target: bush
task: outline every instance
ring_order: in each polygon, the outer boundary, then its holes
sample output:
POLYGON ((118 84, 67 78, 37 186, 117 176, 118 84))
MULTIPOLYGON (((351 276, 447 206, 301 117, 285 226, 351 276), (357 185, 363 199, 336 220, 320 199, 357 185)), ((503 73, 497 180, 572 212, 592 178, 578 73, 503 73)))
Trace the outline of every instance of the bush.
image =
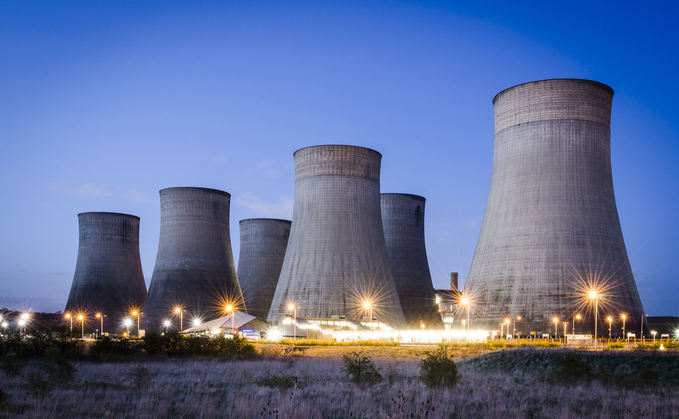
POLYGON ((280 390, 286 390, 294 387, 298 380, 298 377, 290 374, 286 374, 280 373, 279 375, 267 373, 267 375, 255 381, 256 385, 277 388, 280 390))
POLYGON ((239 336, 235 336, 231 339, 225 339, 225 351, 228 355, 237 356, 242 356, 249 357, 257 355, 257 352, 254 346, 243 338, 237 337, 239 336))
POLYGON ((27 390, 29 394, 37 398, 43 398, 54 389, 54 384, 48 374, 41 370, 37 370, 29 372, 25 375, 22 387, 27 390))
POLYGON ((609 349, 626 348, 627 344, 623 341, 614 341, 616 342, 611 342, 606 345, 606 348, 609 349))
POLYGON ((0 389, 0 407, 1 407, 7 403, 9 397, 8 396, 1 387, 0 389))
POLYGON ((428 387, 454 387, 459 381, 461 377, 458 371, 457 366, 445 346, 441 346, 435 351, 425 351, 425 357, 419 363, 420 372, 419 379, 428 387))
POLYGON ((13 357, 4 357, 0 363, 0 367, 7 376, 16 376, 20 374, 24 368, 24 364, 20 363, 13 357))
POLYGON ((351 382, 358 385, 369 384, 376 384, 382 381, 382 377, 378 369, 370 357, 356 352, 342 355, 343 364, 344 364, 341 370, 347 374, 351 382))
POLYGON ((134 368, 130 371, 130 375, 133 387, 137 390, 141 390, 147 387, 151 381, 151 374, 149 369, 141 365, 134 368))
POLYGON ((562 381, 569 383, 573 383, 590 379, 594 375, 592 367, 583 359, 582 355, 567 353, 564 357, 557 360, 555 369, 556 377, 562 381))
POLYGON ((43 365, 44 370, 54 383, 58 385, 70 383, 74 381, 77 368, 72 363, 60 356, 54 356, 46 359, 43 365))

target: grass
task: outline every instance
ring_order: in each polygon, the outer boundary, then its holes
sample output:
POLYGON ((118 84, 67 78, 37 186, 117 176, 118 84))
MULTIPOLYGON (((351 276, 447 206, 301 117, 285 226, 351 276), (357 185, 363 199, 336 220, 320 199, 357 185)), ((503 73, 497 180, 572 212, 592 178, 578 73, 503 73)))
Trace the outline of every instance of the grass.
MULTIPOLYGON (((0 394, 5 394, 5 401, 0 404, 0 418, 87 417, 182 418, 217 417, 250 418, 450 418, 610 418, 669 418, 679 416, 679 357, 676 353, 624 352, 587 353, 560 349, 543 350, 520 348, 492 352, 486 347, 474 345, 459 348, 455 345, 448 347, 449 354, 456 353, 461 376, 459 384, 452 388, 428 388, 418 378, 420 357, 373 357, 376 366, 386 378, 380 384, 354 386, 343 371, 341 356, 305 356, 305 351, 293 356, 261 357, 255 360, 229 360, 214 357, 169 359, 162 360, 150 357, 141 362, 75 362, 75 381, 57 385, 41 398, 33 395, 22 386, 24 376, 0 374, 0 394), (559 378, 559 365, 568 365, 568 355, 591 367, 593 377, 572 381, 559 378), (606 381, 605 371, 611 371, 618 378, 641 375, 646 371, 656 372, 657 380, 632 386, 606 381)), ((404 347, 361 347, 359 351, 401 351, 404 347)), ((41 362, 28 360, 24 371, 35 371, 42 366, 41 362)), ((329 347, 334 349, 353 350, 345 347, 329 347)))

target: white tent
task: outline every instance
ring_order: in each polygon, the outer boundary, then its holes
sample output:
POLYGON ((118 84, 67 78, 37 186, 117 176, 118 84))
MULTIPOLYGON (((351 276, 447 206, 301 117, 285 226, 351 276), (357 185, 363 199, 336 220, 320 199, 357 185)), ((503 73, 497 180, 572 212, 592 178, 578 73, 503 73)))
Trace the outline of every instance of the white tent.
POLYGON ((256 330, 261 328, 259 324, 250 325, 250 323, 263 323, 255 317, 242 312, 236 312, 225 316, 184 330, 180 333, 198 333, 207 331, 222 330, 239 330, 247 325, 256 330))

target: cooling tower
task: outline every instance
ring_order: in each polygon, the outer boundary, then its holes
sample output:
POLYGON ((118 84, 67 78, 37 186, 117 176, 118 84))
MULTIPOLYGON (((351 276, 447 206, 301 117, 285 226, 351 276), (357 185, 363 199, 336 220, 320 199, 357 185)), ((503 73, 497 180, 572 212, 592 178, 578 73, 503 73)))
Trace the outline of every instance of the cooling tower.
POLYGON ((245 311, 232 254, 229 223, 230 193, 212 189, 187 187, 179 187, 160 190, 161 214, 160 238, 157 257, 143 316, 152 328, 159 326, 164 319, 173 318, 173 323, 177 324, 173 310, 182 306, 184 326, 194 319, 209 320, 226 315, 225 306, 232 303, 239 311, 245 311))
POLYGON ((603 319, 609 315, 615 317, 614 336, 619 327, 621 313, 627 313, 626 331, 639 332, 643 310, 627 255, 615 202, 610 163, 610 114, 613 92, 611 88, 601 83, 586 80, 558 79, 526 83, 502 91, 494 98, 495 130, 493 168, 488 199, 479 239, 464 291, 471 296, 472 327, 498 328, 504 317, 522 316, 516 327, 526 333, 531 331, 554 332, 553 318, 558 317, 559 325, 568 320, 570 332, 574 313, 584 318, 576 323, 576 333, 594 332, 595 301, 587 296, 590 289, 598 291, 599 334, 608 334, 603 319))
POLYGON ((395 327, 404 327, 404 319, 388 261, 381 219, 379 178, 381 155, 376 151, 361 147, 338 145, 327 145, 304 148, 294 152, 295 172, 295 190, 293 216, 289 240, 281 273, 268 318, 269 322, 278 323, 279 317, 288 312, 287 305, 294 304, 297 308, 297 317, 362 319, 369 316, 369 310, 363 308, 366 301, 372 305, 372 316, 395 327))
POLYGON ((291 222, 287 220, 271 219, 246 219, 240 221, 240 251, 238 267, 238 276, 248 313, 263 320, 267 318, 283 263, 284 258, 290 232, 291 222))
POLYGON ((95 319, 96 313, 104 315, 104 330, 108 332, 118 329, 122 320, 131 310, 140 309, 143 305, 147 294, 141 264, 139 246, 139 218, 132 215, 100 212, 78 213, 79 227, 79 249, 74 277, 65 312, 74 315, 84 314, 87 321, 99 328, 102 321, 95 319))
POLYGON ((388 257, 398 295, 405 319, 408 327, 418 329, 423 322, 427 329, 443 328, 443 324, 436 302, 435 292, 433 287, 427 258, 424 234, 424 220, 425 198, 415 195, 390 193, 381 195, 381 210, 384 234, 387 248, 388 257))

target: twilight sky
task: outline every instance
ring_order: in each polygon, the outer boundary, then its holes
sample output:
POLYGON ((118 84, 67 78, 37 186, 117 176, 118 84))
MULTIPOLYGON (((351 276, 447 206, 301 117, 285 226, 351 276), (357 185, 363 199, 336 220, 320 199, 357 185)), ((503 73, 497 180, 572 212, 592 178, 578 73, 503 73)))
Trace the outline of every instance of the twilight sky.
POLYGON ((426 232, 428 256, 435 288, 447 288, 449 271, 458 271, 463 284, 473 257, 488 194, 493 154, 493 96, 502 90, 520 83, 549 78, 584 78, 603 82, 614 89, 611 135, 614 186, 625 241, 644 307, 650 315, 679 315, 679 221, 679 106, 679 39, 676 22, 679 6, 675 1, 643 3, 607 2, 373 2, 273 2, 31 1, 0 2, 0 218, 0 307, 44 311, 63 310, 70 288, 78 252, 78 213, 92 211, 123 212, 141 217, 140 248, 146 283, 150 283, 157 251, 160 225, 159 189, 177 186, 211 187, 231 193, 231 234, 236 264, 239 250, 238 220, 258 217, 291 218, 294 188, 293 151, 303 147, 322 144, 350 144, 372 148, 382 153, 381 192, 413 193, 426 197, 426 232))

